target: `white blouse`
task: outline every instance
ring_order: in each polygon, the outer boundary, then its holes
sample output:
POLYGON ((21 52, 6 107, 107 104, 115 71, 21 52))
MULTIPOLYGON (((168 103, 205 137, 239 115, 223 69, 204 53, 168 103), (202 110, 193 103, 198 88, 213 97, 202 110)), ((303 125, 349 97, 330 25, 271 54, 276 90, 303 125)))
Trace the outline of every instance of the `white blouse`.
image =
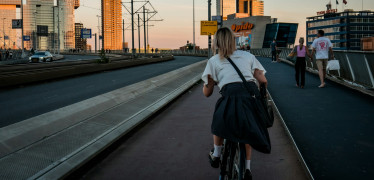
MULTIPOLYGON (((220 89, 225 85, 229 83, 238 82, 242 82, 241 78, 227 59, 220 59, 219 55, 217 54, 209 59, 204 72, 203 71, 202 79, 207 85, 208 81, 208 75, 210 75, 213 80, 217 83, 220 89)), ((236 50, 230 57, 232 60, 240 70, 247 81, 254 81, 255 79, 253 76, 255 69, 262 70, 265 75, 266 71, 258 60, 257 60, 255 56, 248 52, 244 51, 236 50)))

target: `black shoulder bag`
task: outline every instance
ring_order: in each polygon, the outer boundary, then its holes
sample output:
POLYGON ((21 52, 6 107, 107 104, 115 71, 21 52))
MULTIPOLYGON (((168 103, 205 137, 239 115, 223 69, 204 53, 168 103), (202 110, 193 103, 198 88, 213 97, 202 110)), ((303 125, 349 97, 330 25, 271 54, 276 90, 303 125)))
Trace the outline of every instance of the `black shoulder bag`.
MULTIPOLYGON (((272 106, 268 104, 267 94, 265 85, 261 83, 260 88, 260 98, 255 97, 259 115, 263 121, 267 128, 272 127, 274 122, 274 118, 272 106)), ((244 85, 247 90, 251 95, 252 96, 256 93, 252 92, 251 88, 248 83, 239 69, 235 64, 230 58, 227 58, 230 63, 234 68, 235 69, 242 80, 244 85)))

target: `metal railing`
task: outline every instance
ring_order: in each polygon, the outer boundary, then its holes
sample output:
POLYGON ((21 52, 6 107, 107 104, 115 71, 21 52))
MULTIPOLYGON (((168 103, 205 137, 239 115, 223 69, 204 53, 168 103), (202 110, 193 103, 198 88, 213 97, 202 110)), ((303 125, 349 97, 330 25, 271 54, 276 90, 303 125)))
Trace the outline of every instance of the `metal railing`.
MULTIPOLYGON (((374 52, 360 51, 341 51, 337 50, 333 52, 335 57, 339 61, 340 65, 340 71, 330 71, 327 73, 336 77, 344 79, 358 84, 364 86, 368 88, 374 88, 374 80, 373 76, 374 70, 374 52)), ((258 56, 271 57, 271 49, 251 49, 251 53, 258 56)), ((278 58, 285 60, 289 53, 291 53, 292 49, 280 49, 281 51, 278 58)), ((307 61, 307 67, 312 69, 317 70, 316 60, 314 60, 311 62, 307 61)), ((294 64, 295 62, 290 61, 294 64)))
POLYGON ((161 50, 160 52, 164 54, 180 55, 183 56, 208 56, 208 50, 194 50, 196 51, 190 50, 184 50, 186 51, 178 50, 161 50))

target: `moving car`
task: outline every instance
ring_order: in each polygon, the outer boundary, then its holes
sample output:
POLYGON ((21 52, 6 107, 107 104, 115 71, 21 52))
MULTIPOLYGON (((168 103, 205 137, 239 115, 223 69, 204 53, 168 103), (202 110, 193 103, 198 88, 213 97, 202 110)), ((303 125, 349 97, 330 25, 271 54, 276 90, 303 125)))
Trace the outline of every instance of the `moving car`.
POLYGON ((52 62, 54 59, 53 55, 48 51, 39 51, 37 52, 33 55, 29 57, 29 61, 30 63, 39 62, 48 62, 46 61, 52 62))

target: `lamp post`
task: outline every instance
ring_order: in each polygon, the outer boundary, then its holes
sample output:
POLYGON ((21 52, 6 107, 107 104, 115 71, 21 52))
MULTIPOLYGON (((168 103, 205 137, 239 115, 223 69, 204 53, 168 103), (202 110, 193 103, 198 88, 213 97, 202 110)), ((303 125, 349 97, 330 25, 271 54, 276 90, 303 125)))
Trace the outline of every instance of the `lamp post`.
POLYGON ((100 52, 100 17, 102 16, 97 15, 96 16, 98 19, 98 34, 99 38, 98 43, 98 49, 100 52))
POLYGON ((5 39, 5 29, 4 22, 6 18, 2 18, 3 20, 3 37, 4 45, 4 49, 6 49, 5 46, 6 48, 5 39))
POLYGON ((196 53, 195 48, 195 2, 194 4, 195 0, 193 0, 193 53, 195 54, 196 53))
POLYGON ((33 47, 35 51, 36 47, 35 49, 36 44, 36 39, 38 39, 34 36, 36 36, 37 28, 36 19, 37 17, 36 16, 37 12, 33 12, 34 18, 34 25, 35 27, 33 35, 33 47))

